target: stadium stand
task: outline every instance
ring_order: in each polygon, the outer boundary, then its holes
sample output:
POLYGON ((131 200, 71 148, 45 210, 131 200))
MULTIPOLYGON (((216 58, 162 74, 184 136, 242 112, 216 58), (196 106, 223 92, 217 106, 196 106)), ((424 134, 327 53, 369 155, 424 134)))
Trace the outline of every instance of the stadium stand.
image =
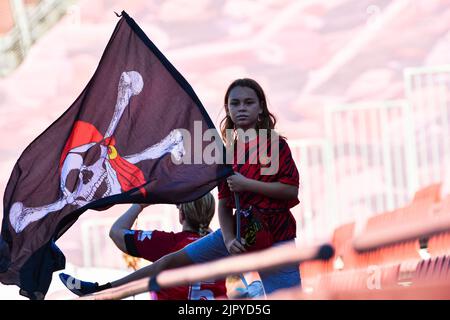
POLYGON ((360 232, 355 233, 355 223, 350 223, 336 228, 332 238, 335 254, 329 261, 307 261, 300 265, 303 283, 303 293, 284 291, 270 297, 279 299, 284 296, 299 299, 450 299, 450 195, 441 198, 441 183, 436 183, 421 189, 416 192, 412 201, 404 207, 370 217, 360 232))

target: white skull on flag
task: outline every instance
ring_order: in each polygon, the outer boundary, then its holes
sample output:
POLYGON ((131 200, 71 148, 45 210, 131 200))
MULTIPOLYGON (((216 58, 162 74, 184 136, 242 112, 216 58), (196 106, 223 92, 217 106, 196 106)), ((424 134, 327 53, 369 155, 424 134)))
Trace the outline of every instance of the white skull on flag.
POLYGON ((128 107, 131 97, 139 94, 144 86, 142 76, 136 71, 122 72, 119 80, 117 101, 112 119, 104 136, 91 124, 83 121, 77 121, 74 126, 61 156, 60 167, 60 198, 55 202, 37 207, 27 207, 21 202, 14 202, 9 213, 9 220, 16 233, 20 233, 29 224, 45 217, 47 214, 61 210, 68 204, 79 208, 93 201, 127 191, 140 186, 139 190, 145 197, 146 191, 142 186, 145 182, 143 173, 135 164, 145 160, 160 158, 165 154, 169 153, 179 162, 185 153, 182 133, 178 129, 173 130, 159 142, 138 153, 122 157, 115 146, 114 132, 124 111, 128 107), (88 152, 95 152, 96 158, 93 163, 86 163, 86 156, 88 152), (90 141, 87 143, 80 143, 80 141, 90 141))

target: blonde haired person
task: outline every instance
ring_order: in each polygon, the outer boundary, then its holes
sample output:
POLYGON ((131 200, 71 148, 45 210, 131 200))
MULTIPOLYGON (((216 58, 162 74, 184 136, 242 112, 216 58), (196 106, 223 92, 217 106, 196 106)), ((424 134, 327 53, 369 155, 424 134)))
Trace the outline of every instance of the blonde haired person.
MULTIPOLYGON (((154 262, 168 254, 183 248, 187 245, 208 234, 212 231, 209 226, 215 212, 215 199, 211 193, 208 193, 200 199, 194 201, 177 205, 179 212, 179 221, 182 226, 182 231, 177 233, 154 230, 132 230, 131 228, 139 215, 148 204, 133 204, 113 225, 110 230, 110 236, 113 241, 120 250, 132 256, 143 258, 149 261, 154 262)), ((157 300, 184 300, 213 299, 217 297, 226 297, 226 291, 225 280, 220 280, 193 284, 190 286, 183 286, 162 290, 156 293, 157 300)), ((78 295, 87 294, 83 291, 70 286, 69 289, 74 293, 78 295)), ((69 276, 61 273, 60 277, 64 284, 68 283, 69 276)))

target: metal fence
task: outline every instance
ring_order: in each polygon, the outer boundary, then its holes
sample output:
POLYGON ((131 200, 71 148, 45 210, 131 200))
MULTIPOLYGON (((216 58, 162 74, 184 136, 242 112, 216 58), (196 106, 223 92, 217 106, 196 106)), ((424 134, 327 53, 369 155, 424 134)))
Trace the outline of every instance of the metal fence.
POLYGON ((364 220, 373 215, 403 206, 411 200, 417 190, 437 182, 442 182, 445 172, 445 160, 450 158, 450 110, 449 101, 450 79, 450 66, 410 68, 404 70, 405 100, 372 102, 327 106, 325 113, 325 138, 321 140, 292 141, 294 157, 300 169, 301 181, 300 195, 302 202, 295 210, 298 223, 298 235, 303 241, 314 242, 330 236, 333 229, 339 225, 352 221, 364 220))
POLYGON ((450 79, 450 66, 438 67, 412 68, 406 69, 404 75, 406 96, 413 111, 412 124, 414 130, 414 134, 411 138, 415 143, 417 149, 415 159, 418 170, 417 182, 420 187, 441 181, 444 174, 444 158, 450 154, 450 107, 449 103, 450 79))
POLYGON ((4 1, 9 1, 11 9, 11 14, 14 21, 14 25, 10 31, 0 37, 0 76, 5 76, 17 67, 24 59, 30 49, 31 45, 38 39, 60 19, 65 14, 70 10, 75 0, 36 0, 26 2, 22 0, 1 0, 4 1))

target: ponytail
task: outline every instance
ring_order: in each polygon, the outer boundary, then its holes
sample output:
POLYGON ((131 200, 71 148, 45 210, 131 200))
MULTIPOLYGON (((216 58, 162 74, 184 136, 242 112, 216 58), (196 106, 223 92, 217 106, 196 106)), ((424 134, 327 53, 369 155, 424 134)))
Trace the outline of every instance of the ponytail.
POLYGON ((205 196, 192 202, 184 203, 179 205, 180 210, 182 210, 186 221, 190 227, 197 231, 200 236, 206 236, 210 231, 209 225, 214 215, 215 211, 215 201, 213 196, 211 193, 207 193, 205 196))

